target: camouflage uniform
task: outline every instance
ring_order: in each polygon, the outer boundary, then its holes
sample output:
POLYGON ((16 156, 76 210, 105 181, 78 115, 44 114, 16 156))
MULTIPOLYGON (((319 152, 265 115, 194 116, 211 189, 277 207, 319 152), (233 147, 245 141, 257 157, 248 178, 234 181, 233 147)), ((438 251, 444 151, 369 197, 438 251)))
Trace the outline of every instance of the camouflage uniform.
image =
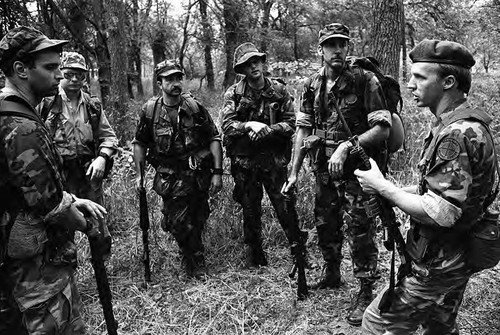
POLYGON ((424 207, 435 219, 436 225, 423 225, 412 218, 411 228, 408 234, 407 248, 412 258, 412 273, 400 281, 396 286, 395 295, 390 311, 381 315, 378 307, 383 291, 364 312, 363 327, 372 334, 410 334, 415 332, 419 325, 423 325, 426 334, 458 334, 456 319, 471 272, 465 261, 464 246, 471 227, 481 218, 483 211, 483 204, 494 182, 495 165, 493 151, 495 145, 484 124, 488 124, 492 121, 484 112, 461 106, 456 109, 452 108, 442 115, 425 140, 424 148, 419 166, 421 177, 419 192, 424 207))
MULTIPOLYGON (((60 87, 58 96, 45 98, 38 107, 41 114, 46 120, 46 124, 53 138, 55 145, 64 161, 65 189, 79 197, 89 199, 102 205, 103 199, 102 179, 91 181, 86 172, 92 162, 100 153, 102 148, 108 148, 116 151, 118 147, 118 140, 106 117, 99 99, 81 90, 77 111, 72 109, 70 100, 67 96, 64 89, 60 87)), ((74 52, 65 52, 62 57, 61 68, 78 69, 88 71, 83 56, 74 52)), ((105 157, 108 170, 111 158, 105 157)))
MULTIPOLYGON (((327 264, 332 264, 336 267, 340 266, 343 236, 342 227, 345 221, 348 227, 348 237, 353 263, 354 276, 374 282, 377 278, 377 265, 378 251, 374 241, 375 231, 374 220, 367 217, 363 204, 370 196, 362 191, 353 174, 354 163, 348 158, 344 166, 344 180, 333 180, 327 169, 328 156, 325 148, 322 146, 316 150, 311 150, 309 154, 316 179, 315 196, 315 217, 320 249, 327 264)), ((330 92, 325 92, 325 67, 305 82, 301 96, 301 107, 297 117, 296 126, 312 129, 314 134, 319 130, 325 132, 338 143, 346 140, 348 136, 336 112, 335 103, 337 103, 353 135, 362 134, 377 124, 391 126, 391 114, 386 108, 381 85, 373 73, 361 69, 363 78, 355 79, 359 74, 346 63, 344 69, 330 92)), ((368 155, 380 162, 385 161, 386 147, 365 148, 368 155)))
MULTIPOLYGON (((287 174, 287 166, 290 160, 291 152, 291 138, 294 133, 295 118, 292 98, 282 82, 265 77, 265 87, 261 90, 254 90, 247 83, 245 79, 230 87, 225 94, 224 101, 222 128, 224 133, 224 144, 231 159, 231 171, 235 184, 233 195, 234 200, 243 206, 244 243, 260 248, 262 241, 261 233, 262 227, 261 217, 262 213, 261 201, 264 187, 275 210, 278 220, 284 231, 289 242, 294 242, 289 230, 291 224, 297 224, 293 218, 295 213, 286 210, 287 206, 284 197, 281 193, 281 187, 286 182, 287 174), (243 124, 249 121, 257 121, 270 126, 272 133, 265 138, 253 142, 243 128, 243 124)), ((294 203, 290 208, 295 209, 294 203)))
MULTIPOLYGON (((0 334, 85 334, 85 326, 80 315, 81 303, 73 276, 76 256, 76 247, 64 238, 69 231, 60 229, 69 220, 74 219, 77 210, 73 204, 74 199, 70 194, 63 191, 61 164, 60 158, 42 121, 28 101, 12 85, 0 94, 0 260, 2 284, 0 288, 0 334)), ((19 27, 11 30, 0 42, 0 64, 6 65, 9 59, 18 59, 21 52, 34 52, 48 48, 59 47, 68 41, 50 40, 37 30, 26 27, 19 27)))
POLYGON ((163 198, 163 213, 162 228, 174 236, 183 254, 183 261, 194 261, 195 265, 204 265, 203 255, 202 232, 210 211, 208 202, 209 196, 209 190, 212 174, 213 157, 209 149, 211 141, 221 141, 219 133, 208 111, 189 95, 185 94, 181 98, 179 106, 171 107, 164 104, 162 97, 150 99, 142 108, 136 134, 133 143, 148 149, 148 160, 156 170, 153 187, 156 193, 163 198))

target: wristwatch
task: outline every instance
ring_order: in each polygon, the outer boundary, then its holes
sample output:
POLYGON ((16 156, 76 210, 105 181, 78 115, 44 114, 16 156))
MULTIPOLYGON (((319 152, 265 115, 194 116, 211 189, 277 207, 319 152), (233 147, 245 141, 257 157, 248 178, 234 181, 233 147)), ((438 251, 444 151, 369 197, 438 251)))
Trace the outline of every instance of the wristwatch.
POLYGON ((211 171, 213 175, 223 175, 223 169, 221 168, 213 168, 211 171))
POLYGON ((110 154, 109 156, 107 153, 101 151, 100 153, 99 151, 99 156, 104 158, 107 163, 110 158, 110 154))

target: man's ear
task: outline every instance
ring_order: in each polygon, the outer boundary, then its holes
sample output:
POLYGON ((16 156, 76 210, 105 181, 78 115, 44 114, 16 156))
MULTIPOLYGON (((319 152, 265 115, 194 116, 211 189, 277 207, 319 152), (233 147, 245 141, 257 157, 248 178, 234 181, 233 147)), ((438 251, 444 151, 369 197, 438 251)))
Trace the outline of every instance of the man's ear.
POLYGON ((26 71, 27 69, 26 65, 23 62, 19 61, 15 61, 13 65, 14 73, 19 77, 25 79, 27 79, 27 75, 26 71))
POLYGON ((317 50, 318 55, 323 56, 323 49, 321 45, 318 45, 317 50))
POLYGON ((443 80, 443 88, 446 89, 444 90, 453 88, 455 84, 458 84, 456 79, 455 76, 451 75, 447 75, 443 80))

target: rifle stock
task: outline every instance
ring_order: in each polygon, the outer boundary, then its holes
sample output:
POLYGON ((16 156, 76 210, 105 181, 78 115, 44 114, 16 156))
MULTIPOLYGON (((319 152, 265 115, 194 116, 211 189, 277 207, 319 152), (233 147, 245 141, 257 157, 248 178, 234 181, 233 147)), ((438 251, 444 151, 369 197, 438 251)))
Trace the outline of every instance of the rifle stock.
POLYGON ((114 317, 112 306, 112 297, 105 265, 104 264, 104 259, 105 255, 109 255, 111 246, 111 238, 105 224, 92 218, 87 218, 91 227, 92 227, 87 234, 91 252, 91 263, 94 270, 96 281, 99 298, 102 307, 107 329, 109 335, 117 335, 118 324, 114 317))
POLYGON ((294 207, 295 201, 295 194, 294 190, 290 190, 288 194, 285 195, 286 210, 292 217, 292 223, 289 228, 290 229, 290 233, 294 242, 291 246, 291 249, 294 260, 294 264, 292 270, 289 274, 289 276, 292 280, 298 273, 297 282, 297 296, 298 300, 302 300, 306 299, 309 293, 305 273, 305 241, 303 240, 307 239, 307 232, 304 237, 298 225, 299 221, 294 207))
MULTIPOLYGON (((144 265, 144 276, 145 282, 150 282, 151 280, 150 258, 149 241, 148 234, 150 223, 148 214, 148 210, 146 188, 142 187, 139 192, 140 218, 140 227, 142 231, 143 253, 142 261, 144 265)), ((140 171, 141 185, 143 185, 144 175, 144 163, 142 161, 140 171)))

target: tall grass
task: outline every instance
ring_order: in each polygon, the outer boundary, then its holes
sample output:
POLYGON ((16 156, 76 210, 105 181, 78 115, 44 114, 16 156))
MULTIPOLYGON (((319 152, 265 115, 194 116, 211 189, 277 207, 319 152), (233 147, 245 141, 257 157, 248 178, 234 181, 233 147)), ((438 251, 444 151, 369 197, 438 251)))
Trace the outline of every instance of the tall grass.
MULTIPOLYGON (((105 197, 109 223, 113 236, 113 253, 108 262, 115 312, 123 334, 360 334, 360 330, 348 326, 344 321, 349 304, 357 289, 357 284, 351 274, 350 257, 345 257, 341 268, 347 285, 338 290, 313 293, 306 302, 297 302, 295 298, 295 283, 286 277, 290 266, 288 245, 268 199, 263 200, 263 230, 264 246, 268 253, 271 266, 253 271, 243 269, 244 256, 241 208, 232 199, 233 182, 229 172, 229 160, 224 161, 223 190, 210 201, 212 211, 204 233, 207 263, 211 275, 204 281, 187 281, 182 274, 176 243, 172 237, 159 228, 161 200, 151 189, 154 169, 148 168, 146 182, 151 224, 150 238, 153 284, 146 290, 141 288, 143 272, 141 259, 142 245, 138 223, 138 200, 133 190, 135 174, 132 164, 130 138, 127 138, 115 165, 111 179, 105 184, 105 197)), ((471 334, 500 334, 499 308, 496 302, 500 298, 498 268, 480 274, 473 279, 467 293, 459 319, 462 331, 471 334)), ((406 150, 394 155, 389 178, 399 185, 415 184, 418 179, 417 165, 423 141, 428 131, 432 116, 429 112, 417 108, 405 89, 403 115, 407 133, 406 150)), ((85 317, 91 334, 103 332, 105 328, 94 285, 85 237, 79 236, 81 264, 77 273, 85 308, 85 317)), ((314 234, 313 205, 313 178, 306 162, 300 175, 297 208, 303 227, 312 233, 308 245, 312 258, 322 263, 314 234)), ((472 103, 494 115, 496 128, 499 123, 496 113, 499 100, 500 80, 493 75, 483 75, 474 77, 473 91, 470 97, 472 103)), ((192 82, 185 85, 209 110, 215 121, 219 122, 223 95, 222 91, 210 92, 199 88, 199 83, 192 82)), ((120 126, 133 134, 138 110, 142 102, 131 102, 128 118, 131 124, 120 126)), ((381 287, 388 275, 388 253, 380 247, 380 265, 384 278, 380 283, 381 287)), ((321 270, 308 271, 308 279, 313 280, 321 275, 321 270)), ((291 89, 300 92, 296 83, 291 89)))

